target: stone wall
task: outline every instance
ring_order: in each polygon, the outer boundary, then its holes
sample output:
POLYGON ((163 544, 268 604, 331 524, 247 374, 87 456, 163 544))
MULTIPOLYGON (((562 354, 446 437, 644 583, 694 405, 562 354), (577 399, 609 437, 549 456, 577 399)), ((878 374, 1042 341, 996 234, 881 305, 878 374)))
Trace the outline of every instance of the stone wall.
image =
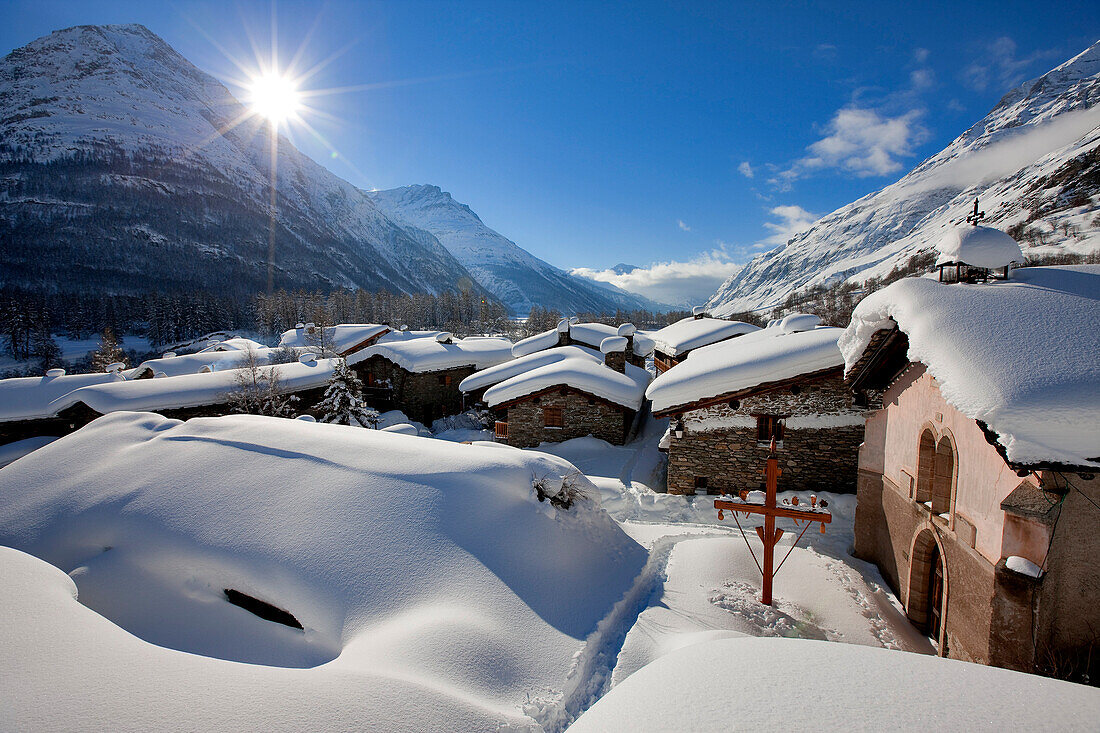
MULTIPOLYGON (((757 428, 753 427, 728 428, 696 433, 687 432, 682 438, 671 437, 668 467, 668 493, 694 495, 697 477, 706 477, 707 493, 728 493, 761 488, 763 481, 762 471, 769 453, 769 444, 757 442, 757 428)), ((858 449, 863 433, 862 425, 820 429, 786 430, 783 442, 776 447, 782 473, 779 481, 779 489, 855 493, 858 449)))
POLYGON ((467 366, 422 373, 412 373, 378 355, 374 355, 368 359, 352 366, 366 386, 376 387, 380 384, 388 384, 393 407, 402 411, 411 419, 429 426, 433 420, 449 415, 457 414, 463 411, 463 398, 458 386, 463 379, 476 371, 475 367, 467 366))
POLYGON ((785 417, 784 437, 776 447, 781 469, 780 489, 855 493, 859 445, 863 439, 863 413, 852 406, 851 396, 839 374, 805 380, 794 388, 777 389, 747 397, 734 404, 724 404, 692 411, 683 415, 684 436, 670 438, 668 480, 668 493, 694 494, 698 478, 706 477, 707 493, 722 493, 760 488, 762 468, 769 453, 769 444, 758 441, 756 415, 778 415, 785 417))
POLYGON ((634 418, 634 412, 626 408, 614 406, 570 390, 545 394, 507 407, 508 444, 517 447, 534 447, 543 442, 558 442, 590 435, 616 445, 622 445, 634 418), (544 426, 543 411, 545 407, 556 407, 562 410, 563 428, 548 428, 544 426))

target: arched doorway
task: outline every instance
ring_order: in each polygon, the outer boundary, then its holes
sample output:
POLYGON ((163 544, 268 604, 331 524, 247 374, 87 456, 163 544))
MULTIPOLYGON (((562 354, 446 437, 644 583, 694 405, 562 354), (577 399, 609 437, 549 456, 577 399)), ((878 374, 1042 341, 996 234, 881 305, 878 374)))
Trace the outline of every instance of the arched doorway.
MULTIPOLYGON (((910 568, 906 612, 911 621, 939 643, 943 636, 947 595, 947 574, 946 561, 931 529, 925 528, 915 537, 910 557, 910 568)), ((941 655, 945 651, 941 645, 941 655)))

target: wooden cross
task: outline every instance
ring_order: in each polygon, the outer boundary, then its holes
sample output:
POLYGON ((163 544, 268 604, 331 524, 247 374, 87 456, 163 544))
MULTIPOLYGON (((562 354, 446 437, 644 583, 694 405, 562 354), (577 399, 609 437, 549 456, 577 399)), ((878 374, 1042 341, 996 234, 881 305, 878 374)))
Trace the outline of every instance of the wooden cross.
POLYGON ((979 211, 979 203, 977 197, 974 202, 973 211, 966 217, 966 221, 978 227, 979 221, 985 217, 985 211, 979 211))
MULTIPOLYGON (((806 522, 806 526, 792 545, 792 551, 812 522, 820 522, 823 534, 825 524, 831 523, 831 513, 825 509, 826 502, 818 503, 815 496, 811 496, 811 502, 808 506, 800 503, 797 497, 793 497, 790 504, 777 505, 777 484, 781 471, 776 453, 776 441, 773 437, 763 473, 766 480, 766 492, 763 504, 747 501, 747 491, 739 491, 739 497, 731 500, 717 499, 713 503, 718 512, 719 521, 724 519, 724 510, 737 513, 765 515, 764 526, 755 528, 764 546, 763 563, 760 568, 763 578, 761 603, 772 605, 772 593, 773 577, 778 568, 773 570, 775 545, 785 532, 775 527, 776 517, 795 519, 796 523, 806 522)), ((789 555, 789 550, 779 567, 789 555)))

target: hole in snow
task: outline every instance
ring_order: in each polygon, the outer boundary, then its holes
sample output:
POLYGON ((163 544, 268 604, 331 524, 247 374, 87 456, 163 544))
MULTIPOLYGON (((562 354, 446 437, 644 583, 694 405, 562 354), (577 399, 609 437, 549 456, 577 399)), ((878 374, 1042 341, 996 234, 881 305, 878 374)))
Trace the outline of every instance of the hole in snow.
POLYGON ((233 589, 224 589, 224 594, 229 602, 250 612, 263 619, 301 630, 303 626, 292 614, 271 604, 233 589))

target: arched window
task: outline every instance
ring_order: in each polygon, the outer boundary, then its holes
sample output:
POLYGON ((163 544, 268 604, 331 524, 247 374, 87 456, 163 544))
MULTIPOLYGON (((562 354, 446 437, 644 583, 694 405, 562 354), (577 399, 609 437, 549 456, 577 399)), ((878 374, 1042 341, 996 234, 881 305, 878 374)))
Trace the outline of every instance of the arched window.
POLYGON ((948 514, 951 510, 951 502, 954 488, 955 466, 955 455, 953 447, 949 438, 945 436, 941 438, 936 447, 934 467, 934 474, 932 480, 932 514, 948 514))
POLYGON ((932 501, 932 488, 935 471, 936 455, 936 444, 935 437, 931 430, 925 429, 920 438, 918 450, 916 493, 915 500, 920 503, 932 501))

